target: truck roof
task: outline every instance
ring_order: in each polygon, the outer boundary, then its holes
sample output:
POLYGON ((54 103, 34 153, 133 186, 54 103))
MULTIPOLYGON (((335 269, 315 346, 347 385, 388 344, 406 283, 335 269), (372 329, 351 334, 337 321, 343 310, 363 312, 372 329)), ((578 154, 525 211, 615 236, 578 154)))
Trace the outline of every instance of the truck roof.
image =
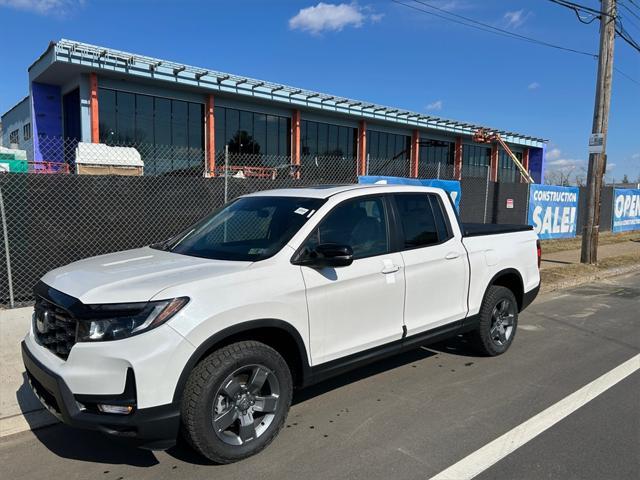
POLYGON ((436 191, 436 188, 417 185, 379 184, 347 184, 345 185, 324 185, 295 188, 276 189, 254 192, 244 196, 246 197, 261 196, 280 196, 293 197, 316 198, 324 199, 343 192, 359 190, 369 190, 386 189, 388 192, 390 188, 394 191, 436 191))

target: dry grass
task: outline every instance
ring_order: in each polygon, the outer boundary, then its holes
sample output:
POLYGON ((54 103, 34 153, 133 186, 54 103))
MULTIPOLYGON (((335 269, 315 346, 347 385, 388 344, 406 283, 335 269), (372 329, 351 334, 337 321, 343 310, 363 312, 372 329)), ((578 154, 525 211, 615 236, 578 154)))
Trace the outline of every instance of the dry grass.
POLYGON ((596 265, 574 264, 545 269, 541 271, 542 291, 549 291, 590 281, 612 274, 617 270, 630 268, 631 269, 636 267, 640 270, 640 253, 635 253, 624 255, 606 258, 596 265))
MULTIPOLYGON (((581 237, 574 237, 576 238, 566 239, 542 240, 542 249, 544 253, 551 253, 563 251, 581 249, 581 237)), ((640 242, 640 231, 634 231, 630 232, 624 232, 620 233, 604 232, 599 235, 599 245, 605 245, 625 242, 628 241, 636 241, 640 242)))

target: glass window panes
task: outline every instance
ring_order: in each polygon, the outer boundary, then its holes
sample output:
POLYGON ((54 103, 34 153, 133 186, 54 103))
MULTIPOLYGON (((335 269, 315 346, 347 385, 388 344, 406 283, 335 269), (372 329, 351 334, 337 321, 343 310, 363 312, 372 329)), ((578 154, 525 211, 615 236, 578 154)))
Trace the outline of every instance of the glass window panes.
POLYGON ((353 250, 354 259, 384 254, 389 251, 389 243, 387 231, 387 222, 382 197, 367 197, 344 201, 327 214, 318 227, 309 238, 305 247, 310 250, 314 250, 316 246, 320 244, 331 243, 350 246, 353 250))
MULTIPOLYGON (((519 177, 519 171, 513 159, 501 148, 498 153, 498 180, 502 182, 516 182, 519 177)), ((513 152, 517 159, 522 163, 522 152, 513 152)))
POLYGON ((134 146, 138 149, 145 164, 145 174, 159 174, 177 170, 190 171, 195 174, 201 174, 204 167, 204 104, 188 102, 102 88, 99 88, 100 122, 100 141, 110 145, 134 146))
MULTIPOLYGON (((290 118, 223 107, 215 107, 216 139, 215 147, 218 152, 223 152, 227 144, 231 153, 240 153, 267 156, 288 156, 290 152, 290 118)), ((267 160, 263 158, 265 164, 274 166, 282 162, 276 158, 267 160)))
POLYGON ((367 154, 369 162, 369 173, 377 175, 409 176, 409 166, 411 137, 406 135, 402 135, 372 130, 367 130, 367 154))

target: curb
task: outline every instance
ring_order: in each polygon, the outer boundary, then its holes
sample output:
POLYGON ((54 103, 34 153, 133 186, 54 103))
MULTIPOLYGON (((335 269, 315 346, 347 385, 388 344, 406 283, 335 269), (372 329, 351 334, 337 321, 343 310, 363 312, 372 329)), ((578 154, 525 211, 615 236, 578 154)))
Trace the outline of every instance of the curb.
POLYGON ((542 283, 541 294, 550 293, 556 291, 577 286, 594 281, 606 279, 612 277, 631 273, 640 270, 640 263, 627 266, 610 268, 588 275, 552 283, 542 283))

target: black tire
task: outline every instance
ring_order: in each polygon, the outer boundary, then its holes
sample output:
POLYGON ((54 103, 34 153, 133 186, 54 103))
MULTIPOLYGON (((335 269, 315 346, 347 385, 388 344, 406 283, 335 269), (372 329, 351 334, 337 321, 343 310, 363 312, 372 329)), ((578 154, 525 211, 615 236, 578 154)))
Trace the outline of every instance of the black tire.
POLYGON ((479 324, 477 329, 470 333, 469 339, 474 348, 479 354, 487 356, 495 356, 500 355, 507 351, 514 339, 517 330, 518 316, 518 306, 515 296, 511 290, 505 287, 499 286, 490 286, 486 293, 481 306, 479 314, 479 324), (509 305, 509 318, 511 330, 505 327, 506 320, 497 321, 496 314, 501 308, 501 305, 509 305), (500 335, 500 324, 505 335, 500 335), (508 337, 506 334, 508 330, 508 337))
MULTIPOLYGON (((211 461, 222 464, 232 463, 258 453, 271 443, 284 424, 290 407, 293 387, 291 374, 286 362, 279 353, 267 345, 254 341, 242 341, 224 347, 214 352, 202 360, 191 373, 185 387, 181 407, 182 433, 192 448, 211 461), (237 402, 230 400, 239 396, 226 395, 227 388, 223 386, 242 382, 233 380, 236 372, 254 368, 259 371, 261 367, 268 370, 270 381, 278 385, 278 393, 270 420, 267 424, 259 422, 267 416, 255 410, 257 424, 254 428, 254 435, 245 442, 241 431, 243 423, 238 417, 227 431, 221 433, 218 422, 214 425, 223 415, 213 412, 221 402, 228 402, 231 406, 224 409, 227 413, 235 409, 234 415, 246 415, 247 410, 239 411, 250 403, 244 398, 237 402), (237 438, 242 444, 229 444, 234 429, 238 429, 237 438), (263 431, 258 434, 260 427, 263 431)), ((244 395, 249 395, 250 381, 242 386, 244 395)), ((265 382, 267 389, 272 385, 265 382)), ((253 407, 248 407, 252 413, 253 407)), ((251 420, 255 419, 251 413, 251 420)))

